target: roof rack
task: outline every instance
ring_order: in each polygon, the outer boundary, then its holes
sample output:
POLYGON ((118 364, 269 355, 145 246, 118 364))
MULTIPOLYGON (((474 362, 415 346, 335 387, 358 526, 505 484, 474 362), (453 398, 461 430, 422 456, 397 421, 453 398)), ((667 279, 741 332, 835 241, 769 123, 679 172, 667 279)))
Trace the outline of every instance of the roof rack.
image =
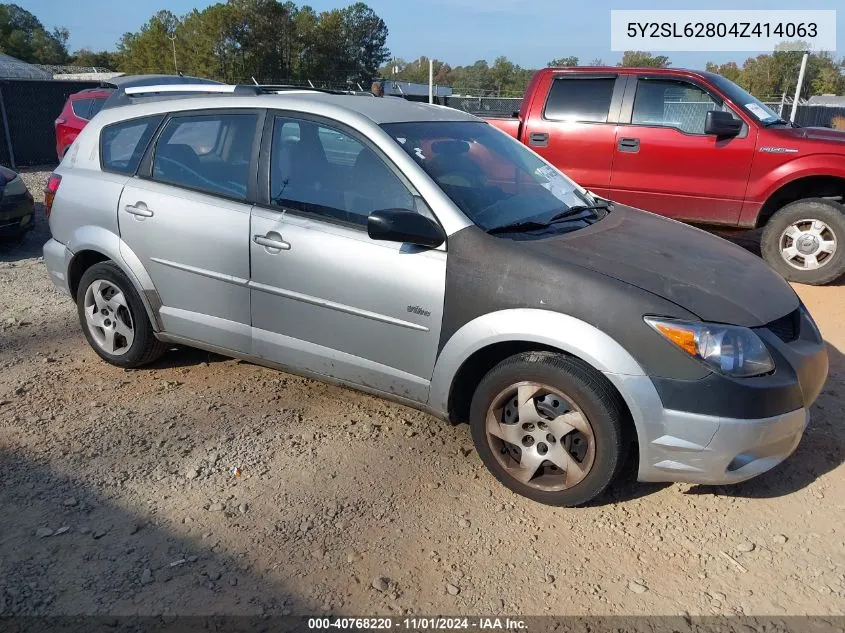
POLYGON ((225 94, 238 95, 255 95, 304 92, 302 93, 320 93, 340 95, 363 95, 372 96, 371 93, 351 90, 337 90, 285 84, 247 84, 189 83, 169 82, 167 83, 151 83, 140 85, 119 86, 103 107, 108 108, 142 102, 182 98, 190 96, 208 96, 225 94))

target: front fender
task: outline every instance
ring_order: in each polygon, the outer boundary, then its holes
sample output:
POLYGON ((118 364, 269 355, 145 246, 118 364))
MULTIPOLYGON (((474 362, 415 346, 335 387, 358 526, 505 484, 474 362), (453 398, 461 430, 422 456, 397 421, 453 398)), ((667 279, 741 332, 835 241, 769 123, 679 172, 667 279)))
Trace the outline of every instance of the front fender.
MULTIPOLYGON (((615 340, 589 323, 561 313, 535 309, 507 309, 483 315, 465 324, 447 341, 436 362, 430 387, 429 409, 436 414, 448 419, 448 401, 453 380, 463 363, 475 352, 490 345, 503 342, 524 341, 557 348, 586 362, 603 374, 619 392, 628 407, 634 423, 639 443, 641 475, 654 460, 651 442, 673 430, 672 425, 666 421, 662 402, 650 378, 636 360, 615 340)), ((693 434, 704 447, 712 436, 712 429, 705 428, 693 434)))
POLYGON ((779 189, 793 181, 810 176, 831 176, 845 179, 845 161, 842 154, 824 153, 799 157, 782 164, 768 172, 758 181, 750 183, 746 198, 755 201, 764 202, 779 189))
POLYGON ((88 225, 74 230, 67 244, 67 249, 73 254, 69 262, 70 265, 77 253, 89 250, 101 253, 114 262, 127 276, 133 284, 140 297, 154 330, 161 331, 161 325, 158 316, 158 308, 160 304, 157 293, 152 281, 138 257, 126 243, 122 241, 118 235, 104 228, 88 225))

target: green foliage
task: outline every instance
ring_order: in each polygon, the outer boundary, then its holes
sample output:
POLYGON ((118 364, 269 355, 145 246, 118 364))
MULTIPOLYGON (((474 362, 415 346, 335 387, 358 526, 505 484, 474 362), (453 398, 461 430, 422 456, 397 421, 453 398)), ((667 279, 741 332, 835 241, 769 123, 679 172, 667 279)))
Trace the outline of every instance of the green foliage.
POLYGON ((569 56, 567 57, 555 58, 547 63, 547 67, 551 68, 554 67, 573 67, 578 66, 579 62, 579 58, 575 56, 569 56))
MULTIPOLYGON (((740 69, 734 62, 721 65, 707 63, 707 70, 721 74, 760 98, 778 98, 785 93, 790 97, 794 95, 803 55, 801 51, 778 50, 771 54, 763 54, 746 60, 740 69)), ((805 98, 817 94, 841 94, 845 91, 844 60, 837 61, 827 52, 809 55, 801 97, 805 98)))
POLYGON ((110 70, 116 70, 120 62, 119 56, 116 52, 102 51, 94 51, 82 48, 75 53, 70 61, 71 65, 83 67, 95 67, 110 70))
POLYGON ((263 82, 305 81, 311 79, 332 83, 369 83, 379 66, 390 57, 385 45, 388 31, 384 21, 366 4, 358 2, 347 7, 317 13, 309 6, 298 7, 292 2, 281 3, 276 0, 230 0, 178 17, 167 11, 156 13, 138 32, 125 34, 119 43, 120 70, 129 73, 171 73, 175 72, 173 48, 179 70, 185 74, 210 77, 230 82, 250 81, 252 77, 263 82))
POLYGON ((624 51, 621 62, 616 65, 626 67, 646 67, 663 68, 672 65, 667 56, 656 56, 651 53, 642 51, 624 51))
MULTIPOLYGON (((491 67, 486 60, 479 60, 470 65, 453 67, 446 63, 437 59, 433 59, 434 84, 451 86, 456 93, 481 95, 494 94, 505 96, 521 96, 535 71, 523 68, 504 57, 498 57, 491 67)), ((416 60, 408 62, 400 58, 396 58, 385 64, 379 70, 380 77, 415 83, 428 83, 428 57, 421 57, 416 60)))
POLYGON ((0 51, 28 63, 49 64, 65 64, 68 60, 67 41, 70 34, 66 28, 57 28, 49 33, 37 18, 28 11, 15 4, 0 4, 0 51))

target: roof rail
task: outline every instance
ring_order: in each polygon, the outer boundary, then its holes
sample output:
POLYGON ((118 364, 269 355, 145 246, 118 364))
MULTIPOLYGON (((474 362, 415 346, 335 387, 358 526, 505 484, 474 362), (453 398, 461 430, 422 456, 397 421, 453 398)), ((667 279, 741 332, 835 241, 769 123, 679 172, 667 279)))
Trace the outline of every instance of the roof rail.
POLYGON ((106 102, 103 107, 108 108, 142 102, 183 98, 192 96, 217 95, 229 94, 234 95, 247 95, 276 94, 287 92, 322 93, 340 95, 361 95, 372 96, 371 93, 351 90, 336 90, 284 84, 246 84, 184 83, 173 82, 168 83, 126 86, 117 88, 112 96, 106 102))
POLYGON ((129 96, 149 94, 174 93, 234 93, 238 87, 234 85, 218 84, 160 84, 156 85, 150 85, 134 86, 123 88, 122 91, 129 96))

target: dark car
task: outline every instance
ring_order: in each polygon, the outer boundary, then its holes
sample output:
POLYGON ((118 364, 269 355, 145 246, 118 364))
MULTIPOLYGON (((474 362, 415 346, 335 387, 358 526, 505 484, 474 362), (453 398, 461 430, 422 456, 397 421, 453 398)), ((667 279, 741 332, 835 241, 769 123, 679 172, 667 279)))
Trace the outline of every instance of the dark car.
POLYGON ((34 208, 34 201, 24 182, 17 173, 8 168, 0 166, 0 238, 18 238, 33 226, 34 208))

